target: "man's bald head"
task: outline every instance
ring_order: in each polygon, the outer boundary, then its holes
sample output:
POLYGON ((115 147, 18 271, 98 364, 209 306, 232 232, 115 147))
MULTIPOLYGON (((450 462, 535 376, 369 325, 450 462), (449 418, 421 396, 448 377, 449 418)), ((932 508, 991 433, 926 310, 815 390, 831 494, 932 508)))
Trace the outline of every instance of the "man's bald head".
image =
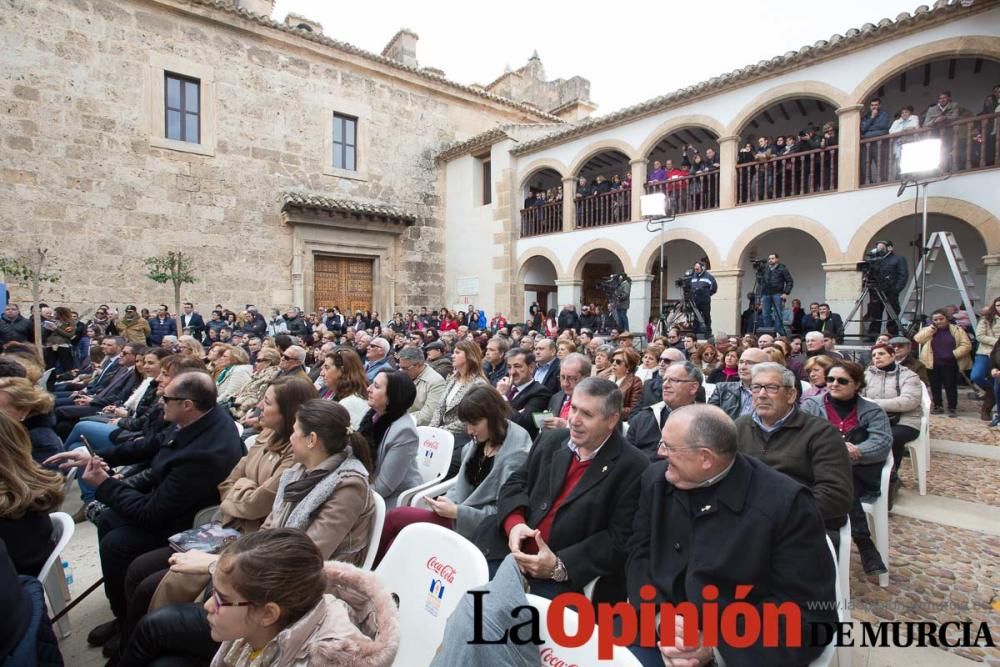
POLYGON ((686 361, 686 357, 682 351, 676 348, 668 347, 664 351, 660 356, 660 359, 668 359, 672 363, 686 361))
POLYGON ((749 386, 751 379, 751 369, 756 364, 770 361, 768 354, 763 350, 759 348, 748 348, 742 354, 739 361, 738 372, 741 381, 745 386, 749 386))
POLYGON ((209 411, 217 404, 217 390, 215 382, 208 373, 198 370, 188 370, 172 378, 169 387, 170 395, 176 397, 184 397, 192 402, 196 410, 203 413, 209 411))

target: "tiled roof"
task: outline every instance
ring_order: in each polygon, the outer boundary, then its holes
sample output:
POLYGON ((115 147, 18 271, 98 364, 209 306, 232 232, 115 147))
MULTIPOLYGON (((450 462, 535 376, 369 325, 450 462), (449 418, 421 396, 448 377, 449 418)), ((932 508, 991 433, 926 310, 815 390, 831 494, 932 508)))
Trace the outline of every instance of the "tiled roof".
POLYGON ((563 125, 554 123, 542 124, 507 123, 475 135, 468 139, 445 146, 434 158, 438 161, 444 161, 488 147, 507 138, 512 138, 511 131, 518 128, 542 128, 548 125, 552 126, 563 125))
POLYGON ((185 0, 190 4, 208 7, 252 21, 262 26, 278 30, 386 66, 459 90, 467 94, 500 104, 549 122, 563 122, 559 118, 529 105, 490 93, 480 88, 457 83, 426 69, 408 66, 386 57, 360 48, 349 43, 333 39, 324 35, 295 28, 235 6, 232 0, 185 0))
POLYGON ((363 217, 375 217, 407 224, 411 224, 417 220, 417 215, 394 206, 369 203, 351 199, 336 199, 317 194, 297 192, 283 192, 280 196, 283 212, 291 208, 299 208, 334 212, 363 217))
POLYGON ((516 156, 573 138, 626 123, 688 103, 694 100, 719 93, 839 55, 851 50, 956 18, 972 12, 982 11, 998 4, 998 0, 979 0, 966 9, 956 0, 937 0, 931 9, 922 4, 911 13, 900 13, 895 20, 883 19, 876 25, 867 23, 859 29, 848 30, 845 35, 835 34, 829 38, 801 48, 666 94, 600 117, 585 120, 534 140, 523 142, 511 152, 516 156))

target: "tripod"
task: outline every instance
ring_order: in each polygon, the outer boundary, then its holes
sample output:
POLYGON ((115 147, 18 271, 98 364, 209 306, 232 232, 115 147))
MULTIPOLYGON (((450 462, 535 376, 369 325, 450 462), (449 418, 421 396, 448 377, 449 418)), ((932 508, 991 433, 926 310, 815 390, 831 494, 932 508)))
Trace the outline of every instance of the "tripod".
POLYGON ((876 279, 865 275, 863 285, 852 309, 844 320, 844 328, 851 322, 858 322, 862 327, 862 338, 868 335, 863 329, 863 318, 853 319, 861 307, 870 300, 871 295, 875 296, 881 304, 887 320, 895 323, 898 332, 904 332, 905 328, 897 312, 889 302, 882 288, 878 286, 876 279))

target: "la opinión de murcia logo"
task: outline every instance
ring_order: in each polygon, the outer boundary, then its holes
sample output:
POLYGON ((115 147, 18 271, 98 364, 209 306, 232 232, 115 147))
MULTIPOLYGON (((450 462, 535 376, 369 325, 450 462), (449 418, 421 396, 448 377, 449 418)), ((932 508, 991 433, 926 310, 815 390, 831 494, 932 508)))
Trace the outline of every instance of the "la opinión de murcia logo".
POLYGON ((452 566, 437 560, 436 556, 432 556, 426 563, 427 568, 434 572, 451 584, 454 584, 454 577, 456 573, 456 569, 452 566))

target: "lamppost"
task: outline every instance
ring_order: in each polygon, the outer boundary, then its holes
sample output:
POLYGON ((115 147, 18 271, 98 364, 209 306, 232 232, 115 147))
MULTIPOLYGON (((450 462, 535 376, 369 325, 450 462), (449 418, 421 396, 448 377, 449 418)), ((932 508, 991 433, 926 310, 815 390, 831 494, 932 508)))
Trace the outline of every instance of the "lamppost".
POLYGON ((660 236, 659 255, 659 317, 661 324, 665 322, 664 306, 665 302, 664 295, 665 283, 664 246, 664 235, 666 223, 671 222, 676 218, 673 199, 668 198, 664 192, 659 192, 640 196, 640 211, 642 216, 646 221, 646 230, 652 233, 658 231, 660 236))

